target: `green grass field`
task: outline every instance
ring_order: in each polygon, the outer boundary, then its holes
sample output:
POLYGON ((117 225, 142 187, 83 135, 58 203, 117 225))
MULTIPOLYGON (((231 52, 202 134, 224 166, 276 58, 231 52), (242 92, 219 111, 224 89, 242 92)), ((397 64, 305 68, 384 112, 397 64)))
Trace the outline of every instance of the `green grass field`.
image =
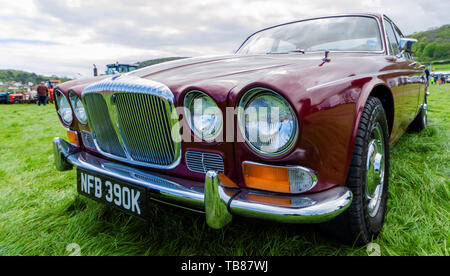
POLYGON ((433 71, 450 71, 450 64, 434 64, 432 65, 433 71))
MULTIPOLYGON (((236 220, 224 229, 217 231, 207 227, 204 217, 163 206, 155 206, 151 222, 144 222, 77 195, 75 184, 76 180, 75 171, 57 172, 54 168, 51 141, 56 136, 66 137, 65 130, 58 121, 53 105, 42 107, 31 105, 0 105, 0 255, 70 255, 66 248, 72 242, 80 245, 82 255, 363 255, 367 256, 366 247, 357 248, 343 245, 319 233, 314 225, 282 225, 251 222, 236 220)), ((435 85, 430 89, 429 110, 429 127, 421 133, 408 133, 393 147, 391 155, 391 177, 387 219, 383 232, 375 242, 379 244, 382 255, 449 255, 450 213, 450 153, 449 148, 450 126, 450 85, 441 86, 435 85)))

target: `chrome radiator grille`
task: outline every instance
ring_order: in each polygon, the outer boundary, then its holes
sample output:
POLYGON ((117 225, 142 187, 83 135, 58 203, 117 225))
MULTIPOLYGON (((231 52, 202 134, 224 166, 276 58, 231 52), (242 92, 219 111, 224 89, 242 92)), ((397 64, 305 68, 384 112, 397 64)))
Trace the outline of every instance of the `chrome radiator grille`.
POLYGON ((144 166, 167 169, 172 168, 179 164, 181 149, 179 139, 172 139, 172 128, 177 121, 171 118, 171 114, 174 109, 172 92, 165 86, 159 83, 139 78, 124 75, 105 80, 88 87, 83 91, 82 99, 85 106, 89 124, 97 149, 106 156, 130 163, 144 166))
POLYGON ((125 143, 132 159, 137 161, 165 165, 173 164, 176 154, 176 148, 171 136, 170 110, 167 101, 157 96, 146 94, 122 93, 115 95, 115 104, 117 108, 120 128, 125 143))

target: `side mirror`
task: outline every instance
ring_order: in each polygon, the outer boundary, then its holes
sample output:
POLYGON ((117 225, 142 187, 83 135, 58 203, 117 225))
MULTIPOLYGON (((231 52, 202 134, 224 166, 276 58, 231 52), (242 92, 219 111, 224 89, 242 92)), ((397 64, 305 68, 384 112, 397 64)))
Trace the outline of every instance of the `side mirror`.
POLYGON ((412 48, 413 44, 418 42, 418 40, 417 39, 409 38, 401 38, 400 41, 400 50, 403 54, 403 52, 412 53, 412 48))

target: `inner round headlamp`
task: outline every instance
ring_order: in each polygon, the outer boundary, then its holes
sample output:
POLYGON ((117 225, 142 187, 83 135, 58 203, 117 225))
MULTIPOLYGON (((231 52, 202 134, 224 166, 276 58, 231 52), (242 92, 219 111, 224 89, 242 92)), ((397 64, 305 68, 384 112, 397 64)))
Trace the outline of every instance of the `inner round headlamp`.
POLYGON ((213 141, 221 133, 223 122, 221 111, 213 99, 204 93, 199 91, 190 91, 185 95, 184 103, 186 119, 191 129, 196 136, 206 141, 213 141))
POLYGON ((80 98, 73 92, 71 91, 69 94, 70 102, 74 112, 78 120, 83 124, 87 124, 87 119, 85 109, 80 98))

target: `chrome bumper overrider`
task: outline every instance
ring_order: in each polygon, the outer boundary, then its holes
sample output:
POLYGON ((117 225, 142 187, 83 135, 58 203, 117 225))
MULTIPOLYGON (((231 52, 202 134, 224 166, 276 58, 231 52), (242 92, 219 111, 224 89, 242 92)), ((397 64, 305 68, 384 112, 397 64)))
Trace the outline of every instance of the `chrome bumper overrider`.
POLYGON ((74 166, 146 188, 149 192, 151 200, 205 213, 207 222, 210 227, 218 229, 228 224, 231 220, 233 215, 258 219, 269 220, 284 223, 317 223, 329 220, 340 214, 348 208, 352 200, 352 193, 347 187, 336 187, 323 192, 306 195, 286 195, 268 192, 257 191, 243 188, 235 189, 227 188, 221 185, 218 173, 214 171, 210 171, 206 174, 205 183, 201 183, 193 181, 139 170, 103 159, 82 151, 60 138, 55 138, 53 142, 54 154, 56 168, 61 171, 70 170, 74 166))

